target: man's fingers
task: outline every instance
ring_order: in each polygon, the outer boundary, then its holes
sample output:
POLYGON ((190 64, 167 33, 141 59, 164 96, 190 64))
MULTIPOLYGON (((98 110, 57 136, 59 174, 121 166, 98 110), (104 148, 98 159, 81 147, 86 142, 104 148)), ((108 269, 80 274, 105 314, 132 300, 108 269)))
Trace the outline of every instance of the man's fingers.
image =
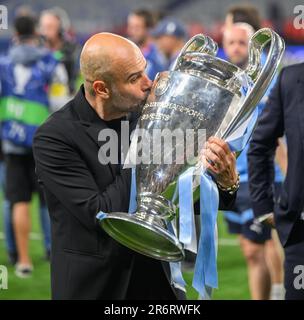
POLYGON ((230 151, 228 144, 222 140, 214 137, 210 137, 206 143, 205 147, 202 151, 203 158, 203 163, 206 169, 217 175, 216 176, 220 184, 224 186, 226 185, 228 186, 234 184, 237 177, 235 173, 235 169, 236 157, 234 153, 230 151))
POLYGON ((211 160, 216 164, 218 169, 222 171, 225 169, 229 169, 235 165, 235 159, 236 159, 232 152, 226 153, 222 147, 217 144, 213 143, 207 143, 206 147, 207 147, 206 151, 205 152, 207 157, 211 160))
POLYGON ((218 144, 209 142, 208 144, 207 142, 207 149, 209 149, 219 157, 220 159, 225 160, 227 154, 226 153, 224 149, 220 146, 218 144))
POLYGON ((208 140, 209 143, 214 143, 221 147, 224 151, 227 154, 231 152, 231 151, 227 143, 223 140, 216 137, 210 137, 208 140))
POLYGON ((219 172, 217 168, 209 162, 208 161, 204 156, 203 158, 203 165, 205 169, 210 171, 214 173, 214 174, 218 174, 219 172))
POLYGON ((221 171, 223 168, 224 167, 223 162, 218 156, 218 155, 214 153, 211 149, 207 148, 205 154, 207 162, 208 160, 211 161, 211 165, 213 162, 213 165, 216 169, 221 171))

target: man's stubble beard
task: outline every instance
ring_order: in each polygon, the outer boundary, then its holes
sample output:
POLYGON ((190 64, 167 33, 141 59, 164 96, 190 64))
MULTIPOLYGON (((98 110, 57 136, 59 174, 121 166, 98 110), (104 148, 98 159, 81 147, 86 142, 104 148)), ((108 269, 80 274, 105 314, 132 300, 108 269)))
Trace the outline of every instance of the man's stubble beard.
POLYGON ((112 108, 120 112, 141 112, 141 111, 145 104, 149 95, 150 91, 148 92, 147 92, 146 96, 143 100, 136 104, 128 106, 126 106, 125 99, 119 92, 116 88, 112 88, 113 100, 112 104, 112 108))

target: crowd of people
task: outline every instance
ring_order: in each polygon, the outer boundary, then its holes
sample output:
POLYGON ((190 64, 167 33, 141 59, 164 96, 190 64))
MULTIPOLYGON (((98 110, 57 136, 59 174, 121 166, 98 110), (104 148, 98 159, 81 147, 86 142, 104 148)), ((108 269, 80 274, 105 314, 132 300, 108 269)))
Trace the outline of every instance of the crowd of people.
MULTIPOLYGON (((65 12, 58 7, 41 12, 38 20, 31 12, 19 12, 14 21, 15 34, 13 43, 7 55, 0 58, 1 153, 1 173, 4 196, 3 210, 7 254, 18 277, 29 277, 34 272, 29 250, 30 216, 30 204, 33 192, 38 192, 40 201, 40 218, 43 232, 46 259, 53 259, 52 276, 53 298, 81 298, 84 286, 92 285, 93 297, 101 294, 95 286, 93 276, 86 284, 78 282, 82 279, 79 269, 72 269, 72 278, 76 281, 71 289, 63 288, 62 268, 67 272, 69 262, 74 263, 72 257, 61 257, 59 239, 67 246, 78 248, 87 245, 92 255, 106 256, 113 265, 108 267, 118 276, 121 268, 127 269, 133 262, 135 271, 122 280, 130 285, 122 289, 113 285, 113 295, 102 292, 107 297, 132 298, 141 293, 141 289, 131 284, 132 280, 142 282, 139 268, 154 268, 156 273, 151 275, 151 291, 147 297, 157 297, 157 275, 165 289, 160 298, 173 297, 169 286, 165 285, 167 274, 162 274, 160 264, 146 260, 138 255, 130 257, 128 252, 98 236, 90 238, 89 233, 96 231, 90 220, 81 215, 70 221, 63 213, 69 214, 65 206, 73 208, 83 214, 98 202, 102 206, 104 201, 108 210, 116 208, 120 201, 122 207, 127 206, 118 181, 109 193, 96 196, 96 201, 87 192, 96 189, 91 177, 69 143, 67 137, 69 124, 62 123, 61 127, 52 132, 51 128, 61 121, 56 111, 60 110, 62 117, 76 119, 64 105, 73 98, 70 108, 74 108, 84 122, 97 121, 91 111, 78 110, 80 104, 88 104, 98 113, 100 106, 126 102, 125 108, 116 114, 121 116, 130 111, 137 112, 133 119, 138 118, 138 110, 128 109, 126 88, 120 83, 120 101, 107 99, 107 87, 102 80, 104 75, 98 72, 100 62, 98 58, 115 56, 110 44, 128 55, 135 68, 137 61, 141 61, 137 99, 143 101, 150 89, 152 81, 158 72, 172 69, 177 56, 189 37, 186 26, 180 21, 170 16, 164 17, 144 9, 132 11, 127 18, 127 37, 139 48, 141 56, 129 42, 108 34, 95 35, 85 44, 80 57, 80 67, 84 85, 74 98, 78 89, 76 82, 79 72, 79 52, 77 44, 65 34, 70 22, 65 12), (72 178, 74 171, 61 171, 57 168, 68 168, 68 160, 56 154, 56 148, 71 157, 70 164, 82 177, 81 183, 82 191, 72 183, 65 184, 61 177, 72 178), (65 226, 60 223, 60 219, 71 226, 67 234, 73 229, 83 234, 78 243, 64 237, 65 226), (33 152, 33 138, 38 129, 54 111, 54 116, 40 132, 34 146, 35 162, 33 152), (104 243, 105 252, 94 251, 94 241, 104 243), (115 260, 119 254, 125 257, 124 263, 117 267, 115 260), (49 214, 45 199, 45 192, 52 222, 52 235, 49 214), (39 184, 35 167, 38 163, 39 184), (82 230, 77 224, 87 224, 82 230), (47 156, 54 162, 47 164, 47 156)), ((293 271, 295 265, 303 264, 303 199, 301 184, 302 125, 296 117, 300 112, 302 77, 296 75, 295 67, 287 67, 277 75, 258 107, 260 117, 252 140, 237 159, 236 166, 240 176, 240 185, 234 205, 223 212, 230 232, 238 235, 239 243, 247 264, 251 299, 284 299, 285 292, 288 299, 302 299, 304 292, 293 287, 293 271), (287 146, 289 155, 293 152, 287 170, 287 146), (262 222, 261 216, 272 213, 269 218, 262 222), (285 267, 283 267, 283 250, 285 254, 285 267)), ((249 41, 254 32, 261 28, 261 20, 257 8, 242 6, 233 8, 227 12, 223 33, 223 48, 228 61, 243 69, 247 67, 249 41)), ((115 117, 104 118, 108 127, 115 127, 115 117)), ((100 287, 111 291, 111 284, 101 280, 100 287)), ((115 275, 101 267, 114 284, 115 275)), ((105 182, 96 181, 99 190, 105 190, 105 182)), ((116 90, 125 74, 120 74, 121 79, 115 80, 116 90)), ((92 274, 93 269, 89 270, 83 265, 83 272, 87 271, 92 274)), ((105 170, 105 180, 112 181, 105 170)), ((93 162, 90 167, 97 171, 93 162)), ((96 266, 100 264, 97 257, 96 266)))

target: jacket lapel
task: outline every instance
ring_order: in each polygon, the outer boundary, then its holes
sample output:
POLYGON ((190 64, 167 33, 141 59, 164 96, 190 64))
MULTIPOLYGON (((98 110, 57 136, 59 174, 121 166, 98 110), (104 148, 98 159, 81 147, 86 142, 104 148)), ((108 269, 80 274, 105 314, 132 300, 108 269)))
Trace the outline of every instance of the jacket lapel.
MULTIPOLYGON (((86 131, 88 135, 93 141, 99 149, 102 145, 106 142, 98 141, 98 137, 101 130, 108 129, 106 122, 101 119, 96 113, 95 111, 90 105, 86 99, 84 93, 84 89, 82 85, 75 98, 75 110, 78 116, 80 124, 86 127, 86 131)), ((117 174, 115 169, 115 165, 108 163, 108 166, 114 178, 117 174)), ((96 158, 98 155, 96 153, 96 158)), ((100 150, 97 152, 101 152, 100 150)))

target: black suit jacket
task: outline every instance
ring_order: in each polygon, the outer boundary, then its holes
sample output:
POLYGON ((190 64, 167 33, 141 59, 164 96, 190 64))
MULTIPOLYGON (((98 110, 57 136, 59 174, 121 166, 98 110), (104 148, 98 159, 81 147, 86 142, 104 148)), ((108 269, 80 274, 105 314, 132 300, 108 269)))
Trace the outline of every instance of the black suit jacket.
MULTIPOLYGON (((183 294, 173 288, 170 283, 170 273, 169 264, 138 254, 119 244, 105 233, 98 225, 95 217, 99 211, 110 212, 128 212, 131 179, 130 170, 121 170, 121 165, 102 165, 98 160, 98 153, 100 146, 98 142, 98 135, 101 130, 109 127, 118 129, 121 119, 107 122, 100 119, 85 99, 84 92, 82 87, 75 98, 60 110, 52 115, 36 132, 33 149, 38 177, 44 188, 51 219, 52 239, 51 270, 51 277, 52 297, 56 299, 169 299, 184 298, 183 294)), ((221 193, 222 207, 227 207, 235 198, 221 193)))
POLYGON ((279 236, 283 245, 286 246, 289 241, 294 241, 297 236, 292 231, 297 220, 298 220, 303 209, 304 193, 304 108, 304 63, 283 68, 278 78, 277 82, 270 95, 266 107, 262 113, 257 126, 253 134, 248 152, 249 174, 249 179, 251 195, 255 215, 261 215, 275 211, 275 221, 279 236), (278 204, 274 205, 272 185, 274 173, 273 172, 273 160, 278 138, 286 134, 288 149, 288 168, 286 177, 278 204))

